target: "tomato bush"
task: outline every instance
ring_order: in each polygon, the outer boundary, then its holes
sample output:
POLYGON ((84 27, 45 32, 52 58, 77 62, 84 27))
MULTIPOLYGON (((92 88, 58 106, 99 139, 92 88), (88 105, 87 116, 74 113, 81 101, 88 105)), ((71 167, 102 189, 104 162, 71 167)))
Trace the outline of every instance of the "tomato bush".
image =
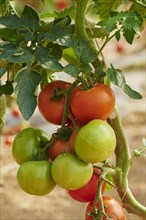
POLYGON ((105 121, 97 119, 94 119, 80 129, 77 135, 75 140, 74 147, 76 153, 80 159, 86 162, 89 162, 94 163, 101 162, 107 159, 111 156, 114 151, 116 144, 116 137, 114 131, 110 125, 105 121))
MULTIPOLYGON (((47 135, 43 130, 36 128, 27 128, 25 129, 24 129, 17 134, 13 142, 12 149, 12 153, 13 157, 18 164, 21 164, 25 162, 26 161, 32 160, 34 156, 35 157, 38 156, 38 155, 41 151, 42 150, 41 143, 47 142, 49 141, 49 137, 47 135)), ((46 152, 42 154, 42 159, 46 159, 47 161, 48 157, 47 152, 46 152)))
MULTIPOLYGON (((126 220, 126 218, 123 210, 122 207, 117 200, 116 200, 112 197, 108 197, 104 196, 103 199, 103 201, 105 209, 105 213, 113 220, 126 220)), ((89 203, 87 207, 86 212, 85 220, 94 220, 93 216, 90 215, 91 212, 93 212, 93 201, 89 203)), ((100 209, 98 201, 96 205, 97 210, 99 210, 100 209)), ((107 218, 108 217, 103 217, 102 220, 106 220, 107 218)))
POLYGON ((63 91, 68 88, 71 84, 67 82, 59 80, 58 80, 51 82, 46 86, 42 89, 38 97, 38 107, 40 112, 47 121, 54 124, 61 125, 62 121, 63 114, 65 102, 65 96, 59 92, 63 91))
POLYGON ((103 84, 97 83, 96 85, 91 88, 87 90, 83 90, 83 88, 79 86, 74 89, 71 95, 70 102, 70 104, 71 110, 75 118, 76 118, 80 121, 85 124, 94 119, 107 119, 113 111, 115 104, 115 96, 111 88, 103 84))
POLYGON ((27 161, 20 166, 17 173, 17 179, 21 189, 30 194, 40 196, 45 195, 52 191, 55 187, 56 185, 52 178, 51 171, 51 163, 47 161, 27 161))
MULTIPOLYGON (((99 169, 95 168, 94 167, 94 171, 92 176, 88 183, 82 187, 78 189, 74 190, 68 190, 67 192, 71 198, 80 202, 89 202, 94 200, 96 196, 96 194, 98 187, 98 183, 99 177, 101 173, 101 171, 99 169)), ((102 187, 102 192, 104 192, 105 191, 106 183, 104 180, 102 187)))
MULTIPOLYGON (((144 154, 142 149, 134 151, 132 155, 123 130, 118 110, 115 106, 115 96, 111 86, 117 86, 122 89, 125 94, 134 99, 142 99, 141 95, 127 84, 125 76, 119 68, 115 68, 113 64, 108 65, 103 50, 110 40, 132 44, 143 28, 146 15, 146 6, 145 1, 111 1, 108 5, 106 0, 79 0, 75 1, 63 0, 44 0, 40 1, 30 0, 35 9, 27 4, 19 12, 12 2, 0 0, 0 43, 0 101, 1 105, 0 112, 0 130, 1 132, 5 119, 6 107, 11 108, 7 101, 14 98, 24 120, 29 120, 38 106, 40 112, 47 122, 57 125, 57 130, 49 140, 43 131, 31 128, 25 129, 16 136, 12 148, 13 157, 20 166, 17 177, 19 183, 23 190, 31 194, 42 195, 51 191, 56 183, 67 191, 79 190, 76 198, 82 200, 88 200, 95 196, 89 195, 87 187, 92 186, 98 182, 98 190, 94 203, 99 200, 101 207, 97 206, 100 215, 100 219, 105 218, 104 208, 102 202, 102 194, 101 179, 109 178, 105 181, 116 189, 127 211, 136 214, 142 219, 146 219, 146 209, 136 201, 130 189, 127 179, 133 157, 144 154), (97 181, 93 173, 94 163, 98 163, 102 171, 101 178, 97 181), (74 140, 74 131, 71 137, 66 128, 68 121, 72 122, 78 132, 74 140), (116 159, 112 164, 107 161, 114 152, 116 159), (80 121, 84 126, 78 131, 75 121, 80 121), (85 192, 79 196, 82 186, 88 195, 85 199, 85 192), (63 81, 67 75, 72 83, 63 81), (71 153, 65 153, 66 143, 71 153), (45 1, 50 6, 45 9, 45 1), (54 75, 58 78, 63 80, 55 80, 54 75), (59 11, 52 11, 55 7, 59 11), (91 14, 93 21, 89 20, 91 14), (66 135, 61 134, 65 131, 66 135)), ((117 203, 113 203, 117 210, 111 208, 109 200, 103 196, 106 211, 112 219, 123 219, 123 212, 115 212, 120 209, 117 203)), ((123 52, 120 43, 114 53, 123 52)), ((12 116, 17 116, 16 111, 12 116)), ((126 57, 131 54, 127 52, 126 57)), ((89 208, 93 206, 93 202, 89 208)), ((93 216, 85 216, 88 218, 93 216)))
POLYGON ((57 158, 53 161, 52 168, 52 176, 55 182, 60 186, 65 189, 76 189, 80 188, 86 184, 91 178, 93 173, 93 167, 91 163, 86 163, 78 159, 75 155, 71 154, 60 154, 60 155, 56 157, 57 158))

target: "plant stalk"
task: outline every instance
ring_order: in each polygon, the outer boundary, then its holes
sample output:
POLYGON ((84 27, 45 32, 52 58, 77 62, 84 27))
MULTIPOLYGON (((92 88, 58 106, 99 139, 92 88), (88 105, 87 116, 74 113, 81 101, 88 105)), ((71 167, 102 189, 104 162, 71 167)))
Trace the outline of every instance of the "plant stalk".
POLYGON ((130 153, 130 149, 125 136, 122 126, 120 118, 118 111, 116 111, 116 117, 112 119, 108 119, 108 123, 111 125, 115 132, 117 140, 117 144, 115 152, 116 158, 116 172, 114 176, 115 184, 117 188, 118 193, 121 198, 124 205, 124 206, 129 213, 133 213, 142 218, 142 219, 146 219, 146 208, 137 201, 134 197, 129 187, 128 180, 128 175, 130 168, 131 164, 131 160, 132 158, 130 153))

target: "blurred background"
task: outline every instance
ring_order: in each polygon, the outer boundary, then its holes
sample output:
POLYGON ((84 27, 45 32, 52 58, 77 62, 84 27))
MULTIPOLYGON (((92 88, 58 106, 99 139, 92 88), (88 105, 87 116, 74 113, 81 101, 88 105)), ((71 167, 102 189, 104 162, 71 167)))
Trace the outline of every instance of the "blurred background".
MULTIPOLYGON (((0 192, 1 220, 80 220, 84 220, 85 212, 87 204, 85 203, 76 202, 67 195, 66 191, 57 186, 49 195, 41 197, 32 196, 24 192, 19 188, 16 177, 18 166, 12 157, 11 151, 13 139, 18 132, 24 128, 30 126, 41 128, 47 132, 49 136, 56 130, 56 126, 54 126, 45 121, 39 113, 37 108, 32 118, 28 121, 24 121, 15 102, 15 97, 13 97, 8 99, 8 105, 6 117, 6 123, 3 130, 0 141, 0 160, 1 164, 0 183, 0 192)), ((146 132, 145 122, 146 118, 145 112, 146 84, 145 72, 146 64, 146 33, 144 29, 141 39, 135 39, 134 44, 131 46, 122 39, 118 43, 114 40, 112 40, 103 52, 107 65, 111 63, 117 68, 122 69, 128 84, 134 89, 141 93, 144 99, 140 100, 132 100, 118 88, 114 87, 113 88, 116 95, 116 104, 119 109, 123 126, 130 146, 131 152, 136 148, 140 148, 146 132)), ((146 206, 146 187, 145 183, 146 175, 146 161, 143 156, 139 158, 134 158, 131 165, 131 169, 129 175, 129 184, 132 191, 137 200, 146 206)), ((36 8, 39 11, 45 11, 62 10, 74 3, 70 0, 45 0, 43 1, 49 3, 44 7, 40 0, 16 0, 11 2, 17 13, 21 13, 25 4, 29 4, 36 8)), ((114 189, 105 192, 105 195, 111 195, 120 201, 119 197, 114 189)), ((61 73, 63 74, 59 74, 58 78, 68 81, 73 81, 67 74, 61 73)), ((140 218, 125 212, 128 220, 137 220, 140 218)), ((114 155, 110 160, 111 163, 115 161, 114 155)))

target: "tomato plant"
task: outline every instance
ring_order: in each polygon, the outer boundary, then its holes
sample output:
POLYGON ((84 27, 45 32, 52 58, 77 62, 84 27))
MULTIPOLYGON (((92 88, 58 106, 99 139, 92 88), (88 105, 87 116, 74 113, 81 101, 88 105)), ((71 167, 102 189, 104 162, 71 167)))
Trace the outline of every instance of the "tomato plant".
POLYGON ((41 90, 41 91, 38 98, 38 106, 39 110, 45 119, 51 123, 60 125, 62 122, 63 113, 65 102, 65 98, 64 94, 61 94, 60 92, 66 89, 70 86, 70 83, 68 83, 64 81, 57 80, 52 82, 51 82, 41 90))
POLYGON ((85 124, 94 119, 102 119, 104 120, 108 118, 113 111, 115 104, 115 96, 112 90, 107 86, 106 85, 97 83, 96 85, 89 89, 85 90, 83 90, 83 88, 78 87, 74 89, 71 95, 70 102, 70 104, 71 110, 75 118, 76 118, 80 121, 85 124))
MULTIPOLYGON (((30 120, 37 106, 39 110, 38 117, 42 114, 49 126, 55 123, 57 131, 53 133, 50 140, 42 130, 35 128, 28 128, 23 130, 15 137, 12 148, 12 156, 20 166, 17 177, 20 187, 26 192, 37 195, 44 195, 51 191, 56 184, 72 193, 77 193, 75 199, 85 201, 94 200, 90 204, 87 212, 91 210, 93 216, 85 216, 91 220, 94 216, 104 219, 108 215, 113 219, 125 219, 123 212, 116 201, 102 196, 102 186, 103 180, 116 190, 126 210, 144 219, 146 218, 146 208, 135 199, 129 187, 128 176, 135 155, 143 156, 143 147, 132 155, 122 124, 118 109, 114 102, 118 102, 114 86, 118 86, 130 98, 141 99, 142 95, 130 87, 126 81, 126 74, 112 64, 108 65, 104 49, 112 39, 118 43, 124 41, 132 45, 143 29, 146 16, 146 6, 145 1, 132 0, 128 1, 121 0, 117 1, 112 0, 107 4, 107 0, 77 0, 73 1, 65 0, 55 0, 57 11, 53 11, 52 7, 48 7, 47 13, 42 8, 41 13, 28 5, 23 6, 21 13, 15 8, 10 0, 4 1, 0 0, 0 80, 0 100, 1 104, 0 115, 0 132, 5 122, 5 116, 8 98, 15 97, 17 106, 24 120, 30 120), (98 178, 92 173, 95 166, 100 169, 101 173, 98 178), (74 125, 72 135, 67 127, 68 121, 74 125), (89 195, 89 184, 94 194, 89 195), (115 155, 115 161, 110 162, 111 156, 115 155), (114 207, 111 208, 111 201, 114 201, 114 207), (78 120, 82 123, 83 127, 78 125, 78 120), (95 184, 97 189, 95 196, 95 184), (72 151, 68 154, 66 150, 72 151), (64 81, 67 77, 68 82, 64 81)), ((46 1, 40 0, 45 6, 46 1)), ((33 1, 32 5, 37 4, 33 1)), ((120 47, 116 50, 121 51, 120 47)))
MULTIPOLYGON (((25 162, 33 159, 33 157, 37 157, 38 155, 41 151, 42 150, 41 143, 48 142, 49 140, 48 136, 47 135, 43 130, 36 128, 27 128, 25 129, 24 129, 17 134, 14 140, 12 148, 12 153, 13 157, 18 164, 21 164, 25 162)), ((48 157, 47 153, 43 153, 42 155, 42 159, 48 159, 48 157)))
POLYGON ((50 192, 54 189, 56 185, 52 178, 51 173, 51 163, 47 161, 26 161, 28 162, 24 162, 19 168, 17 174, 17 179, 21 189, 30 194, 35 195, 39 195, 39 196, 48 194, 50 192))
MULTIPOLYGON (((94 200, 95 199, 98 186, 98 183, 99 177, 101 173, 101 171, 99 169, 95 168, 94 167, 94 171, 92 176, 88 183, 82 187, 78 189, 74 190, 69 190, 66 192, 70 195, 69 196, 76 200, 80 202, 89 202, 94 200)), ((102 194, 105 191, 106 183, 104 180, 102 187, 102 194)))
POLYGON ((111 156, 116 146, 116 137, 114 131, 110 125, 106 122, 102 120, 96 119, 91 121, 80 129, 76 137, 74 145, 75 151, 79 158, 84 161, 87 162, 95 163, 97 162, 101 162, 105 160, 111 156))
MULTIPOLYGON (((122 207, 117 200, 116 201, 113 197, 109 197, 105 196, 103 197, 103 201, 105 208, 105 212, 107 216, 105 216, 101 219, 104 220, 105 220, 109 218, 113 220, 126 220, 126 216, 125 215, 122 207)), ((86 215, 85 220, 94 220, 94 218, 91 214, 93 211, 93 201, 89 203, 86 210, 86 215)), ((98 202, 97 201, 96 207, 99 212, 100 207, 98 202)))
POLYGON ((68 189, 77 189, 83 186, 84 185, 91 179, 93 171, 93 167, 91 163, 86 163, 78 159, 75 155, 71 154, 60 154, 54 161, 52 165, 52 176, 53 178, 56 183, 57 184, 63 188, 68 189))

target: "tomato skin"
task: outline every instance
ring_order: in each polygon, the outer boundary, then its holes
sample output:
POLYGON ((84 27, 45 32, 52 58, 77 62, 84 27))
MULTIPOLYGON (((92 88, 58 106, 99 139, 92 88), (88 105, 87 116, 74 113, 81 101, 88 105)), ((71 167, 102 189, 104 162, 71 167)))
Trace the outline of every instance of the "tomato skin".
POLYGON ((63 10, 68 6, 69 6, 69 1, 67 0, 56 0, 55 3, 55 8, 60 11, 63 10))
POLYGON ((80 129, 76 136, 74 147, 76 153, 79 158, 80 159, 86 162, 90 163, 94 163, 101 162, 109 158, 112 154, 113 153, 116 146, 116 137, 114 131, 110 125, 105 121, 97 119, 91 121, 80 129))
MULTIPOLYGON (((105 207, 105 211, 108 216, 113 220, 126 220, 126 218, 123 210, 121 205, 120 205, 118 201, 111 197, 109 197, 103 196, 103 202, 105 207)), ((93 216, 88 215, 88 213, 93 212, 93 201, 89 203, 86 210, 85 220, 94 220, 93 216)), ((98 202, 96 206, 97 208, 98 210, 99 208, 99 204, 98 202)), ((104 217, 103 216, 102 220, 106 220, 108 218, 104 217)))
POLYGON ((48 194, 50 192, 54 189, 56 185, 52 178, 51 171, 51 163, 47 161, 27 161, 20 166, 17 173, 17 178, 19 185, 21 188, 21 189, 30 194, 39 196, 48 194))
MULTIPOLYGON (((100 169, 94 168, 94 172, 95 170, 97 174, 93 173, 93 174, 91 178, 87 184, 80 188, 76 190, 68 190, 67 192, 71 198, 72 198, 77 201, 82 202, 88 202, 93 201, 96 195, 98 184, 99 177, 101 173, 100 169)), ((102 189, 102 194, 105 191, 106 183, 107 182, 103 182, 102 189)))
POLYGON ((80 87, 76 87, 72 92, 70 102, 70 106, 73 116, 83 123, 84 124, 85 124, 94 119, 102 119, 104 120, 108 118, 113 111, 115 104, 115 96, 111 88, 103 84, 97 83, 95 86, 90 89, 86 90, 84 90, 80 87))
POLYGON ((58 156, 56 158, 53 162, 52 167, 52 176, 55 182, 61 187, 65 189, 72 189, 72 190, 80 188, 84 185, 91 179, 93 172, 93 167, 91 163, 86 163, 82 161, 79 160, 75 155, 68 153, 66 154, 61 154, 58 156))
MULTIPOLYGON (((40 145, 41 141, 49 141, 49 139, 47 135, 43 130, 35 128, 27 128, 25 129, 24 129, 17 134, 14 140, 12 147, 12 153, 13 157, 18 164, 20 165, 24 163, 26 161, 32 160, 32 156, 35 155, 37 155, 42 149, 40 145)), ((48 158, 47 154, 43 154, 43 159, 48 159, 48 158)))
POLYGON ((63 140, 59 139, 53 144, 51 146, 48 150, 49 157, 53 162, 55 158, 60 154, 66 150, 68 150, 68 152, 72 153, 74 149, 74 142, 76 137, 76 133, 77 133, 75 129, 74 127, 71 135, 71 136, 67 142, 63 140))
POLYGON ((45 119, 52 124, 61 125, 63 114, 65 102, 65 97, 66 96, 62 95, 56 100, 53 100, 55 90, 59 88, 63 90, 68 89, 71 84, 67 82, 59 80, 57 80, 50 83, 42 89, 38 97, 38 107, 40 112, 45 119))

